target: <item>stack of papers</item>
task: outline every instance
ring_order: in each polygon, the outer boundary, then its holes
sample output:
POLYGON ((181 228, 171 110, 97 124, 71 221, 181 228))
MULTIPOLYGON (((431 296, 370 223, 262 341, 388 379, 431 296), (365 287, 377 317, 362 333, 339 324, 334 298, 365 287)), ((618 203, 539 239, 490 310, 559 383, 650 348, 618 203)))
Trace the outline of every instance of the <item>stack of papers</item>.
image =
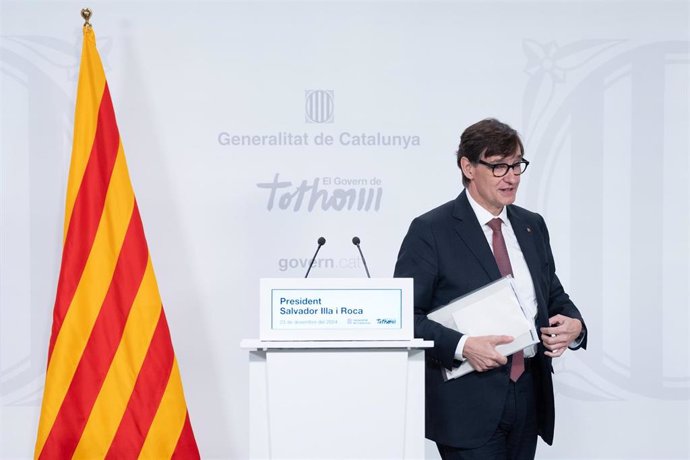
MULTIPOLYGON (((448 304, 429 313, 427 317, 445 326, 471 336, 498 335, 507 335, 515 337, 513 341, 496 347, 498 352, 507 356, 539 342, 538 335, 532 318, 528 318, 517 296, 513 278, 509 275, 457 299, 448 304)), ((458 367, 450 371, 444 369, 446 379, 453 379, 474 371, 470 363, 466 360, 458 367)))

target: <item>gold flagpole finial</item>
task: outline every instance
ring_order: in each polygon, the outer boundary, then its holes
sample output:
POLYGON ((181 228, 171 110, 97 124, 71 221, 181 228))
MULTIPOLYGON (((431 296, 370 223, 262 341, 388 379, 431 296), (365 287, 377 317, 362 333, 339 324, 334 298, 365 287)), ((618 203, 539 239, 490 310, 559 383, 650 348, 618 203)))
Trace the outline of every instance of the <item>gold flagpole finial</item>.
POLYGON ((84 26, 87 27, 91 27, 89 20, 92 15, 92 11, 88 8, 83 8, 81 11, 81 15, 85 22, 84 21, 84 26))

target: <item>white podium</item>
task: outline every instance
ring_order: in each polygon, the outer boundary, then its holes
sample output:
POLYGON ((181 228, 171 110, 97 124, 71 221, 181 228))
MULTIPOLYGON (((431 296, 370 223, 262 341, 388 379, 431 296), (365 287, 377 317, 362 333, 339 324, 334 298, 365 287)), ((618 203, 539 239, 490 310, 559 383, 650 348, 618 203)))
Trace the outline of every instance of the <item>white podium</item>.
POLYGON ((250 351, 250 455, 252 459, 298 459, 302 460, 353 459, 424 459, 424 348, 432 347, 433 342, 412 338, 412 282, 408 279, 268 279, 261 282, 260 338, 243 340, 241 346, 250 351))

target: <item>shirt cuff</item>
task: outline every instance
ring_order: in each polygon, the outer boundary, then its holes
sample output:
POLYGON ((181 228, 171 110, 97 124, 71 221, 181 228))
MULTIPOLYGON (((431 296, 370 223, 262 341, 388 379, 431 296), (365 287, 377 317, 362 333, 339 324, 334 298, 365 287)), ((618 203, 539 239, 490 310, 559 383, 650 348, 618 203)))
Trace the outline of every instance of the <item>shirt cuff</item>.
POLYGON ((577 349, 583 341, 585 337, 586 333, 586 329, 583 328, 582 331, 578 337, 571 342, 568 346, 569 349, 577 349))
POLYGON ((466 359, 463 354, 464 348, 465 343, 468 338, 468 335, 463 335, 460 339, 456 348, 455 354, 454 356, 456 360, 463 361, 463 363, 466 359))

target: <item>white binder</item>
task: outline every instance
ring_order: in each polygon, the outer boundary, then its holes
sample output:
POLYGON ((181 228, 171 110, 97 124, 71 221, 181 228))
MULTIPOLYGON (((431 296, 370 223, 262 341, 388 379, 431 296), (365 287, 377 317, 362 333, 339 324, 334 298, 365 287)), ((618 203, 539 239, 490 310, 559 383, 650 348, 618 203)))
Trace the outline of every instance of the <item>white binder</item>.
MULTIPOLYGON (((495 349, 506 357, 540 341, 532 318, 527 317, 517 295, 514 285, 514 279, 509 275, 461 297, 444 306, 437 309, 427 315, 427 317, 445 326, 471 336, 498 335, 506 335, 513 336, 514 340, 507 344, 498 345, 495 349)), ((453 379, 474 371, 470 363, 466 360, 458 367, 450 371, 445 370, 445 379, 453 379)))

